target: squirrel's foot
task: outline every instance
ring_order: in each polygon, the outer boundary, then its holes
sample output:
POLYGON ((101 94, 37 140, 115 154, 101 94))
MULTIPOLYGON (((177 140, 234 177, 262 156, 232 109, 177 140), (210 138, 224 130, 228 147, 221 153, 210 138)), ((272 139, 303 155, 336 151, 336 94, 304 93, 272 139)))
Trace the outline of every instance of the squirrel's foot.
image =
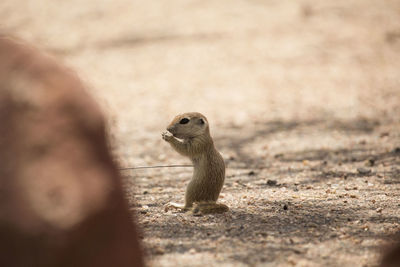
POLYGON ((214 214, 218 214, 226 212, 229 210, 229 207, 223 204, 221 204, 213 202, 194 202, 191 211, 193 215, 197 215, 214 214))
POLYGON ((169 203, 165 205, 165 209, 164 209, 166 212, 171 209, 173 209, 177 210, 181 212, 186 212, 188 210, 185 206, 184 204, 175 203, 173 202, 169 202, 169 203))
POLYGON ((194 202, 192 206, 191 207, 187 207, 183 204, 173 203, 175 202, 169 202, 169 203, 165 205, 165 212, 169 211, 170 209, 174 209, 179 211, 180 212, 186 212, 188 211, 195 216, 200 216, 208 214, 220 214, 228 211, 229 207, 223 204, 212 202, 194 202))

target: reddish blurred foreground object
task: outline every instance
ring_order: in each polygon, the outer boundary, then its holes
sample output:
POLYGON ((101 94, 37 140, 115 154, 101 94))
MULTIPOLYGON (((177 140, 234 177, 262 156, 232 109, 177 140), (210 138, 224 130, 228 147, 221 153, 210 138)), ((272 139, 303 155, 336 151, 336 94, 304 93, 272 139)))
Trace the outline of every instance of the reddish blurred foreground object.
MULTIPOLYGON (((396 246, 390 249, 384 254, 380 267, 400 267, 400 244, 399 242, 396 246)), ((397 236, 400 236, 400 233, 398 233, 397 236)))
POLYGON ((143 261, 134 224, 128 210, 127 202, 124 198, 119 174, 107 147, 104 121, 98 107, 87 94, 80 80, 70 71, 59 65, 52 59, 9 37, 0 35, 0 266, 119 266, 143 266, 143 261))

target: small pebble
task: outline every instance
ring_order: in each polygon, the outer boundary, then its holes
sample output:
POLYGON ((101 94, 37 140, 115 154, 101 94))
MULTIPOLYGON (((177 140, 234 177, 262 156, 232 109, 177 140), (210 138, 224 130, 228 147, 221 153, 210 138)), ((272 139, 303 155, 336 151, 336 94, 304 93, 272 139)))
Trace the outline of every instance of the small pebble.
POLYGON ((366 167, 367 166, 371 166, 370 167, 375 165, 375 159, 371 158, 369 159, 365 162, 366 167))
POLYGON ((389 132, 382 132, 380 135, 381 138, 389 136, 389 132))
POLYGON ((358 173, 361 174, 366 175, 364 174, 369 174, 371 173, 371 169, 366 168, 362 167, 358 168, 357 169, 358 173))
POLYGON ((157 255, 161 255, 165 254, 165 250, 163 248, 159 247, 157 247, 156 249, 155 247, 154 253, 157 255))
POLYGON ((331 233, 330 236, 330 238, 334 238, 338 236, 338 234, 336 233, 331 233))

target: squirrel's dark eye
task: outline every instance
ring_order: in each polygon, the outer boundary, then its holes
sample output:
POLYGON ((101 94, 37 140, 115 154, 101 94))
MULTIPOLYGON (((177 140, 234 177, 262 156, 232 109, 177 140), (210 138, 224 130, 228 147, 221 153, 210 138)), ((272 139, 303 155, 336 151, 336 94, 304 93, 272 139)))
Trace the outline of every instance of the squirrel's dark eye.
POLYGON ((189 122, 189 119, 185 118, 181 119, 179 123, 181 124, 185 124, 189 122))
POLYGON ((204 124, 204 121, 201 117, 199 120, 200 124, 204 124))

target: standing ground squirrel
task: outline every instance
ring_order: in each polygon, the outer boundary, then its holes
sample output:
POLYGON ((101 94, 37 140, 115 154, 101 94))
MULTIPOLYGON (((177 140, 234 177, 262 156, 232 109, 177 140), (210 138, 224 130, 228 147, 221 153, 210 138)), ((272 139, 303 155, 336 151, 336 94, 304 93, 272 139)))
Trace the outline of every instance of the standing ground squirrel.
POLYGON ((194 112, 177 115, 167 127, 167 132, 162 133, 162 138, 166 141, 179 153, 190 158, 194 166, 193 176, 187 187, 185 195, 185 204, 181 205, 174 203, 170 203, 170 206, 185 210, 190 210, 194 213, 208 214, 211 213, 220 213, 230 210, 226 205, 216 203, 223 185, 225 177, 225 165, 222 157, 215 147, 210 133, 208 121, 204 115, 194 112))

